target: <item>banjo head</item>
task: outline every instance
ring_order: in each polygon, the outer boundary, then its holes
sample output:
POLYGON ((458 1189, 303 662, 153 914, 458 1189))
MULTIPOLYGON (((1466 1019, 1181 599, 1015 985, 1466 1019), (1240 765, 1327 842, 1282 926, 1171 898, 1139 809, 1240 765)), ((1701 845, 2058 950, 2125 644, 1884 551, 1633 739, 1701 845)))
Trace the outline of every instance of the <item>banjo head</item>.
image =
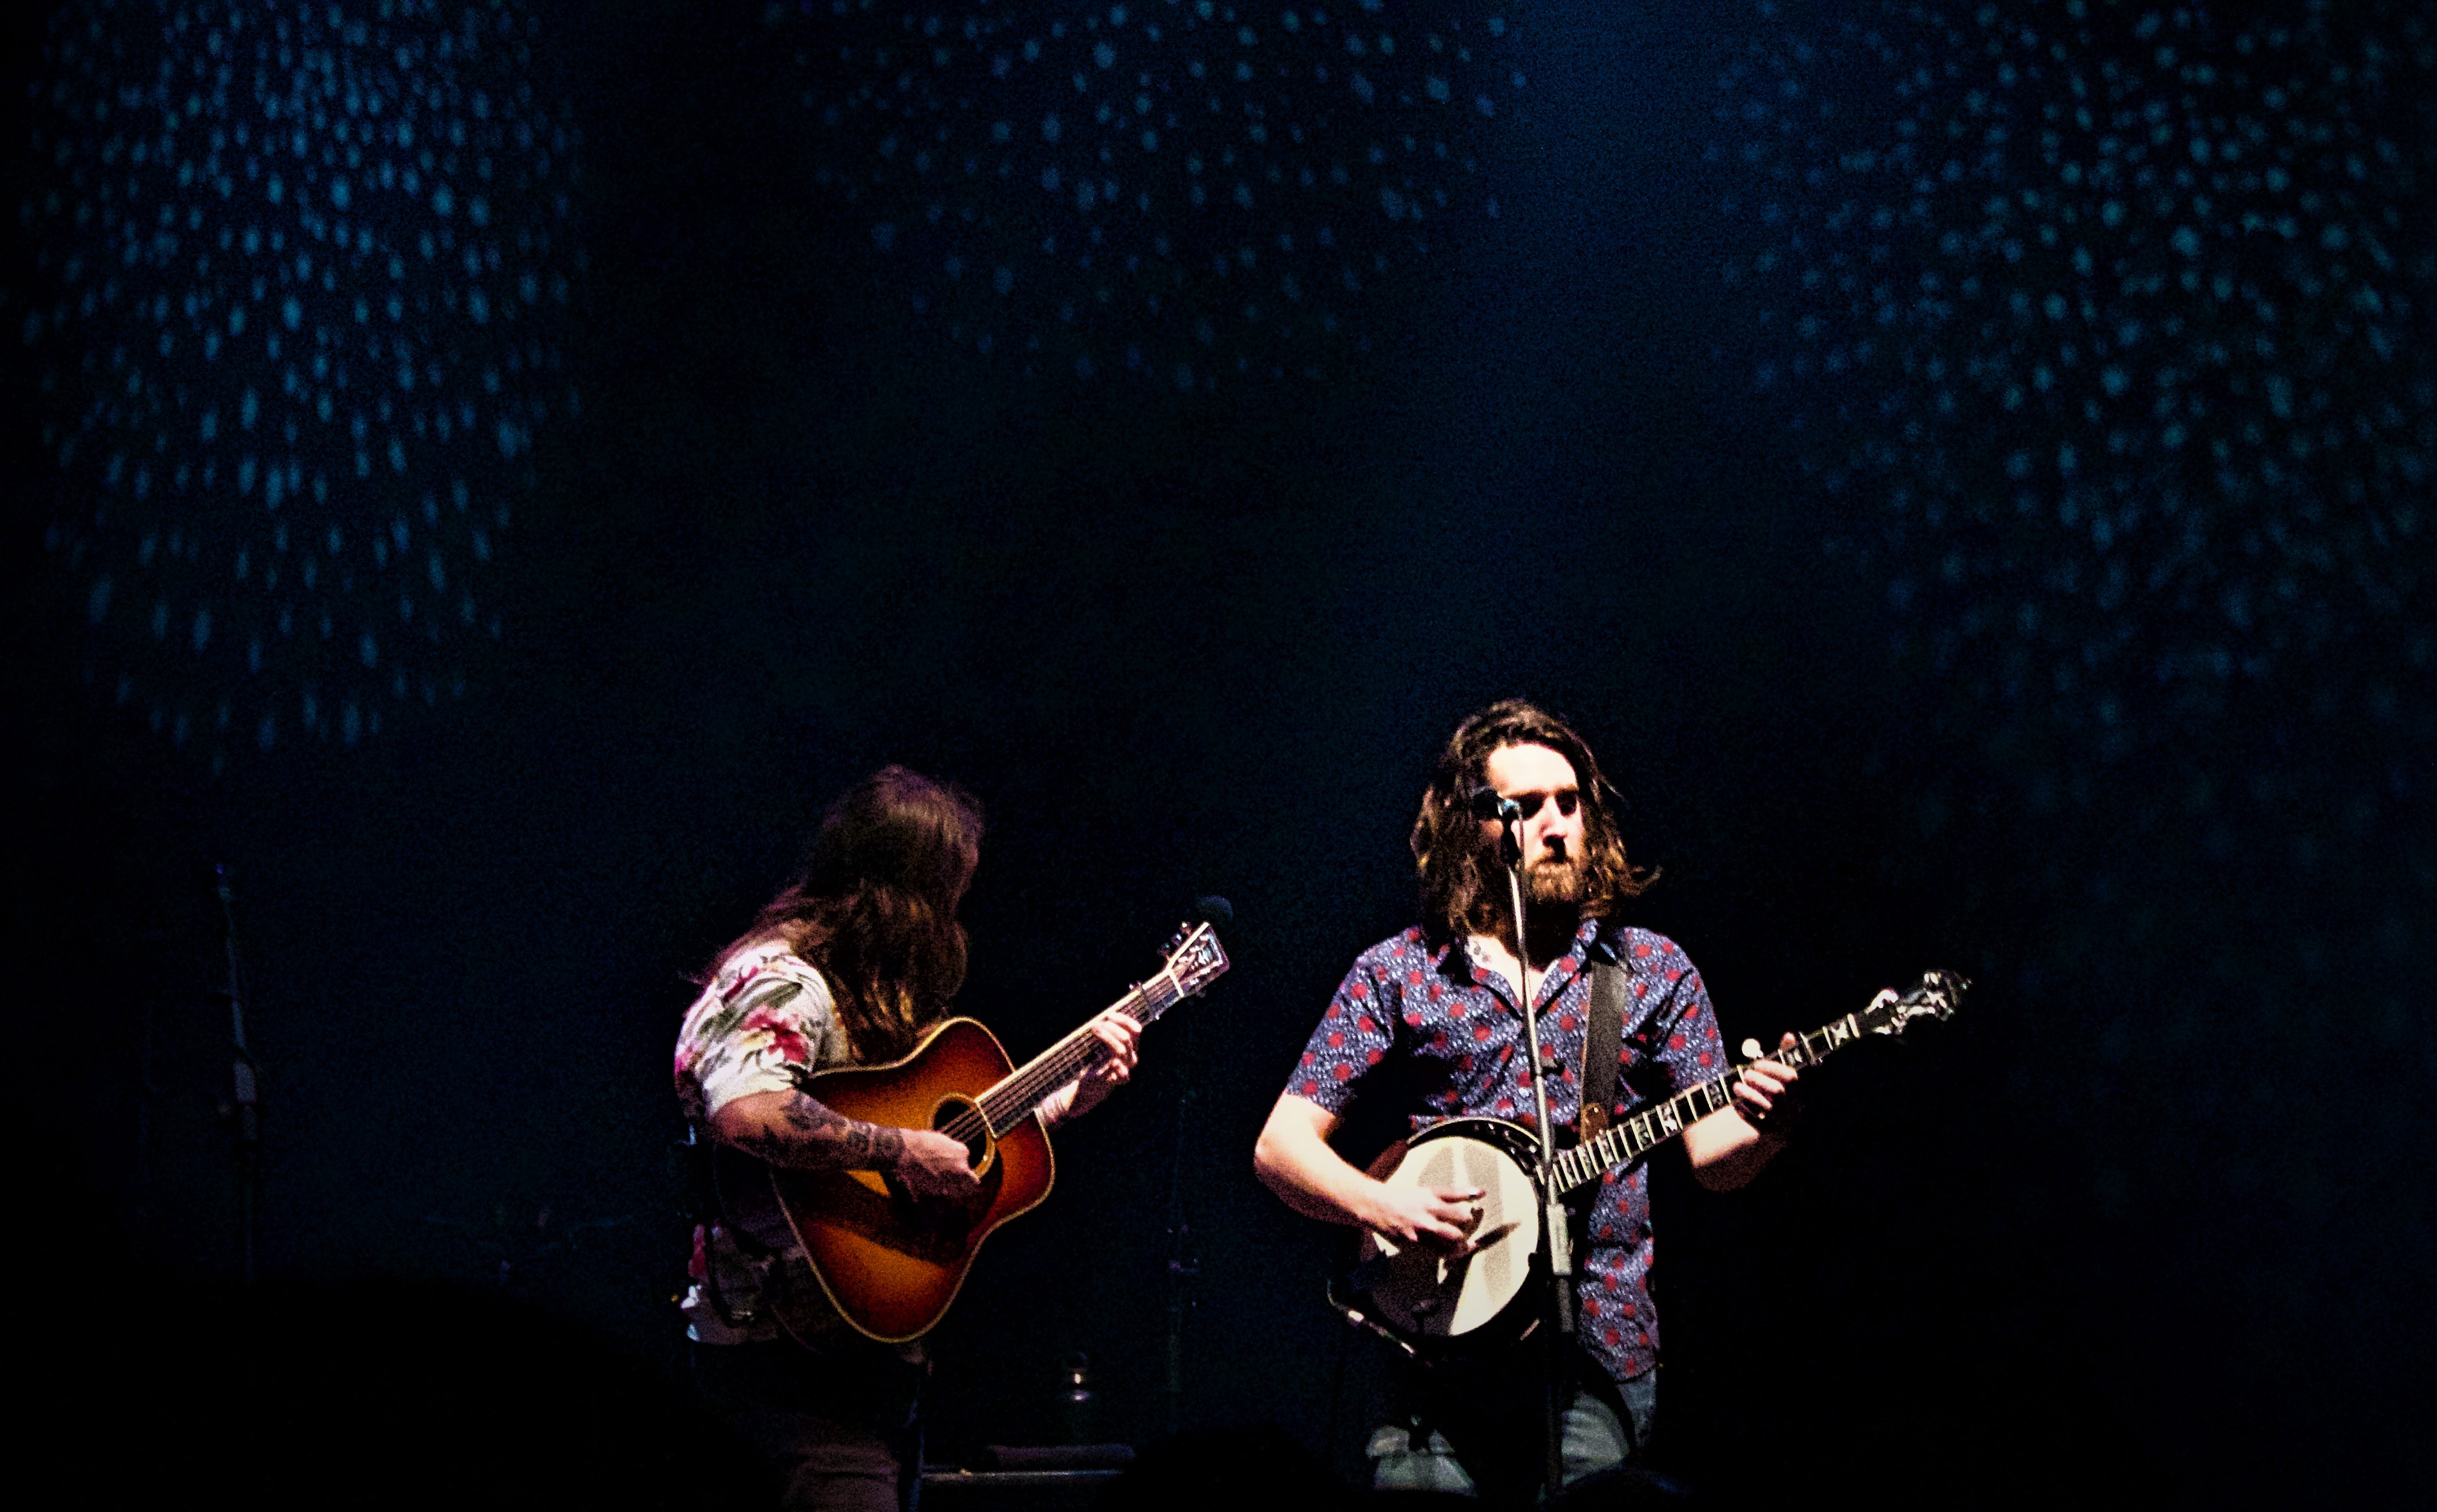
POLYGON ((1374 1235, 1365 1237, 1360 1269, 1373 1308, 1385 1321, 1411 1336, 1451 1341, 1476 1333, 1499 1317, 1528 1287, 1541 1245, 1540 1214, 1529 1169, 1535 1144, 1528 1133, 1501 1120, 1471 1117, 1447 1120, 1414 1136, 1394 1169, 1382 1178, 1392 1187, 1479 1188, 1481 1216, 1473 1232, 1481 1246, 1468 1255, 1454 1257, 1434 1241, 1396 1244, 1374 1235))

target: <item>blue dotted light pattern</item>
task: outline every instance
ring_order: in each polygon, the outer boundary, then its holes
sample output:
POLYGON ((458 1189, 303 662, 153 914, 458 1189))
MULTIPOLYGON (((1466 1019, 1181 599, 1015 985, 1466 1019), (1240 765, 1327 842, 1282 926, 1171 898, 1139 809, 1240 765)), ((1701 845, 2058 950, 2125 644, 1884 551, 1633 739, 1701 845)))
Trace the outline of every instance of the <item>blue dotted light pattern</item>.
POLYGON ((815 185, 868 230, 869 252, 915 317, 968 349, 1008 356, 1031 372, 1086 380, 1121 372, 1182 390, 1213 389, 1221 378, 1308 376, 1363 343, 1361 300, 1375 282, 1427 256, 1450 226, 1497 217, 1481 157, 1528 80, 1512 61, 1508 19, 1494 9, 1446 3, 1390 8, 1376 0, 1307 8, 1148 0, 1100 6, 909 8, 881 0, 826 0, 772 15, 795 44, 818 136, 815 185))
POLYGON ((1812 18, 1769 3, 1745 55, 1723 77, 1711 159, 1731 187, 1723 208, 1744 244, 1722 268, 1763 338, 1754 383, 1794 404, 1822 485, 1858 497, 1856 543, 1885 564, 1887 590, 1940 669, 1971 665, 1990 700, 2078 731, 2101 757, 2170 736, 2183 717, 2338 655, 2379 673, 2360 695, 2392 711, 2399 681, 2427 670, 2426 594, 2437 399, 2428 336, 2437 278, 2425 163, 2437 76, 2429 26, 2419 11, 2297 8, 2289 17, 2222 26, 2204 8, 2018 1, 1945 5, 1881 2, 1812 18))
POLYGON ((570 231, 574 131, 536 98, 530 78, 532 19, 517 5, 167 3, 164 0, 87 0, 53 18, 32 130, 34 175, 20 210, 39 274, 23 316, 22 343, 41 389, 43 443, 60 466, 57 512, 44 539, 89 621, 94 679, 180 746, 226 756, 300 735, 352 744, 381 730, 386 711, 463 694, 465 648, 501 630, 487 590, 517 498, 531 489, 535 432, 576 407, 552 331, 580 259, 570 231))

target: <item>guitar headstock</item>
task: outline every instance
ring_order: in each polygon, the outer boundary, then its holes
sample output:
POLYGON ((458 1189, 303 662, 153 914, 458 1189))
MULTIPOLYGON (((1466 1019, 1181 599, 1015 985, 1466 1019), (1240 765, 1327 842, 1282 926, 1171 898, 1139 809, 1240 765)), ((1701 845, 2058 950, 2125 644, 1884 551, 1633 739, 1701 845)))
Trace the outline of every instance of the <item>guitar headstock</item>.
POLYGON ((1211 923, 1203 923, 1180 925, 1165 945, 1166 962, 1163 973, 1175 982, 1180 999, 1200 993, 1228 970, 1231 963, 1211 923))
POLYGON ((1900 1037, 1917 1019, 1933 1018, 1942 1021, 1952 1018, 1971 983, 1956 974, 1941 971, 1925 972, 1918 985, 1900 996, 1891 990, 1884 991, 1855 1017, 1863 1031, 1900 1037))

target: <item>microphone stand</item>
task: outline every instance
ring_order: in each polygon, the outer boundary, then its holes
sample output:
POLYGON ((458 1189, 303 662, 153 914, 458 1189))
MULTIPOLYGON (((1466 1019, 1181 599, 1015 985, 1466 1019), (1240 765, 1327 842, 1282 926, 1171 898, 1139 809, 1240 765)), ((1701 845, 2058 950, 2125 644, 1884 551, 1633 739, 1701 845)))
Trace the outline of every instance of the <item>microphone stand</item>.
POLYGON ((1165 1265, 1166 1286, 1164 1395, 1166 1433, 1172 1437, 1182 1431, 1185 1378, 1184 1338, 1187 1316, 1193 1306, 1191 1285, 1199 1274, 1186 1206, 1185 1169, 1189 1125, 1195 1096, 1190 1078, 1193 1062, 1190 1053, 1193 1020, 1188 1020, 1178 1061, 1183 1073, 1177 1096, 1166 1225, 1168 1251, 1165 1265))
POLYGON ((1510 800, 1500 804, 1501 858, 1506 864, 1515 930, 1515 942, 1534 1100, 1537 1160, 1534 1175, 1549 1258, 1549 1336, 1544 1342, 1544 1476, 1547 1495, 1553 1500, 1563 1487, 1562 1412, 1558 1378, 1577 1331, 1569 1223, 1553 1173, 1554 1147, 1544 1078, 1547 1072, 1540 1046, 1534 989, 1530 962, 1522 878, 1524 853, 1518 831, 1520 811, 1510 800))
POLYGON ((232 1056, 230 1118, 236 1148, 243 1279, 249 1287, 255 1281, 260 1135, 256 1068, 246 1036, 244 990, 234 909, 233 889, 226 865, 214 865, 217 896, 223 913, 228 1000, 231 1013, 232 1056))

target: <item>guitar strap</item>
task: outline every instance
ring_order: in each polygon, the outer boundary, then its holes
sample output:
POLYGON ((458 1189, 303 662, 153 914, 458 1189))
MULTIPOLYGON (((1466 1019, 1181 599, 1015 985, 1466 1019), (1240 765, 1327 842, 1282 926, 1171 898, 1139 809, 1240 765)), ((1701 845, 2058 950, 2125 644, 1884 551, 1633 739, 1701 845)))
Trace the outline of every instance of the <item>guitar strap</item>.
POLYGON ((1591 981, 1589 1017, 1585 1043, 1581 1105, 1578 1120, 1578 1143, 1586 1143, 1604 1134, 1610 1125, 1619 1081, 1622 1019, 1627 990, 1627 972, 1613 959, 1600 959, 1590 966, 1591 981))

